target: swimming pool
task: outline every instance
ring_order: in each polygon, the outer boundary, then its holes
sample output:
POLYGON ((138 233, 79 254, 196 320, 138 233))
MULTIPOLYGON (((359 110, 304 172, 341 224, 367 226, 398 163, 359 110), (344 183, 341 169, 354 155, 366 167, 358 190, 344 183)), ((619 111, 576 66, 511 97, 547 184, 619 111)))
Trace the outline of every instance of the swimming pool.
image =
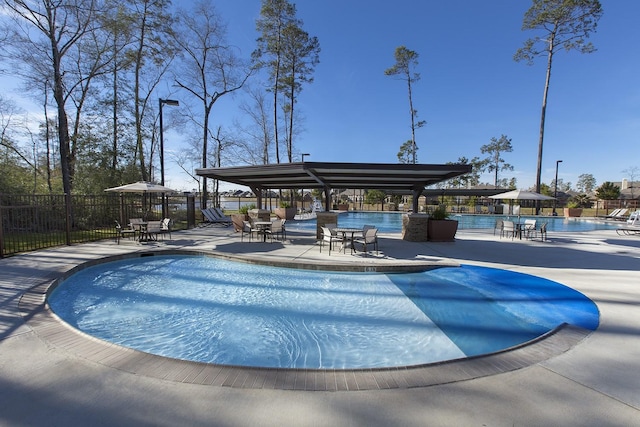
MULTIPOLYGON (((365 224, 374 224, 381 232, 398 233, 402 231, 402 212, 365 212, 351 211, 339 214, 338 222, 341 227, 353 227, 360 228, 365 224)), ((600 230, 615 230, 621 224, 611 224, 594 221, 567 219, 563 217, 547 217, 521 216, 519 220, 536 219, 539 223, 548 222, 547 230, 559 232, 574 232, 600 230)), ((458 229, 493 229, 496 219, 507 219, 514 220, 515 216, 489 215, 472 215, 456 214, 449 217, 459 221, 458 229)), ((287 221, 287 228, 291 230, 316 230, 316 219, 299 221, 287 221)))
POLYGON ((348 369, 411 366, 494 352, 528 341, 566 322, 594 331, 598 324, 598 307, 581 293, 554 282, 513 272, 480 267, 443 268, 421 273, 379 274, 300 270, 246 264, 202 256, 157 255, 106 263, 84 269, 61 282, 47 299, 51 309, 62 319, 74 327, 107 341, 166 357, 228 365, 315 369, 348 369))

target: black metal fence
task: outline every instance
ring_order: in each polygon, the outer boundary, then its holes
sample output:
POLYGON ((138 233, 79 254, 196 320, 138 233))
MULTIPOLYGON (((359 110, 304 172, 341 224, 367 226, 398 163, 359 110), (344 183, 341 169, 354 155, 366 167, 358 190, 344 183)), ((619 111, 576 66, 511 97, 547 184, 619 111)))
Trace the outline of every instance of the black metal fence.
POLYGON ((0 195, 0 258, 15 254, 49 247, 94 241, 109 238, 116 238, 116 221, 126 225, 130 218, 142 218, 146 220, 159 220, 165 216, 172 219, 172 229, 183 229, 195 226, 195 215, 192 195, 168 196, 163 216, 161 194, 131 194, 78 195, 0 195))

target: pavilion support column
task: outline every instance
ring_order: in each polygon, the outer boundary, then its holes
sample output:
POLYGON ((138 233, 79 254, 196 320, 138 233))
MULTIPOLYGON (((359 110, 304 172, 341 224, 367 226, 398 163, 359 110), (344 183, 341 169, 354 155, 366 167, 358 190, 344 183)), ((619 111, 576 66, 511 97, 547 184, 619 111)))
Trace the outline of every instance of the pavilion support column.
POLYGON ((330 201, 331 195, 331 188, 327 186, 324 187, 325 201, 325 211, 327 211, 327 212, 331 210, 331 199, 330 201))
POLYGON ((415 188, 412 192, 413 196, 412 203, 412 209, 414 213, 418 213, 419 211, 419 198, 422 192, 422 189, 416 190, 415 188))
POLYGON ((262 190, 256 187, 251 187, 252 192, 256 195, 256 204, 258 209, 262 209, 263 205, 262 204, 262 190))

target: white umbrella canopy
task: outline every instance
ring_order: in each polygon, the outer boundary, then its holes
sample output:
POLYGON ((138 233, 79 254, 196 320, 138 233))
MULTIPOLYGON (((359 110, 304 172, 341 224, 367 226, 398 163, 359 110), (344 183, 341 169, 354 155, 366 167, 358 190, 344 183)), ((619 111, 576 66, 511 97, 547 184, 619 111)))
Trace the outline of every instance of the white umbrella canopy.
POLYGON ((105 189, 104 191, 115 192, 128 192, 151 193, 170 193, 175 192, 175 190, 161 185, 142 181, 124 185, 105 189))
POLYGON ((553 200, 553 197, 548 196, 535 192, 519 190, 513 190, 507 192, 489 196, 489 198, 494 199, 499 199, 522 200, 553 200))
MULTIPOLYGON (((105 189, 104 191, 124 193, 142 193, 143 197, 142 204, 142 208, 143 212, 142 217, 146 220, 148 216, 147 207, 147 203, 149 204, 148 209, 151 210, 151 200, 147 200, 147 193, 174 193, 175 190, 161 185, 143 181, 139 181, 134 183, 124 185, 105 189)), ((124 223, 123 203, 122 202, 123 194, 120 194, 120 222, 124 223)), ((162 204, 165 205, 164 194, 162 204)), ((163 216, 164 214, 164 208, 163 210, 163 216)))

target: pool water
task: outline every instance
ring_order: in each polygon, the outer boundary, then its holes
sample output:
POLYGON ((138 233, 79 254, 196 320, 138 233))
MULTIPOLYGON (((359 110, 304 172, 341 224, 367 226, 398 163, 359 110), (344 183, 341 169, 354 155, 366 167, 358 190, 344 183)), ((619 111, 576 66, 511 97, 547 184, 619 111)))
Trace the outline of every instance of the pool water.
POLYGON ((527 341, 566 323, 594 330, 598 324, 598 311, 594 303, 577 291, 548 280, 512 272, 481 267, 442 268, 422 273, 383 274, 377 273, 349 273, 291 269, 246 264, 202 256, 173 256, 157 255, 102 264, 82 270, 62 282, 48 298, 52 310, 67 323, 93 336, 128 347, 167 357, 218 364, 286 368, 327 369, 351 369, 408 366, 442 361, 498 351, 527 341))
MULTIPOLYGON (((361 228, 366 224, 375 225, 381 232, 398 233, 402 232, 402 213, 398 212, 350 212, 338 214, 338 222, 341 227, 350 227, 361 228)), ((574 232, 600 230, 614 230, 621 225, 584 220, 566 219, 562 217, 547 217, 521 216, 519 220, 536 219, 539 223, 548 222, 547 230, 554 232, 574 232)), ((514 216, 488 215, 472 215, 456 214, 449 217, 459 221, 458 229, 493 229, 497 219, 510 220, 518 219, 514 216)), ((316 230, 316 219, 298 221, 287 221, 287 228, 291 230, 316 230)))

